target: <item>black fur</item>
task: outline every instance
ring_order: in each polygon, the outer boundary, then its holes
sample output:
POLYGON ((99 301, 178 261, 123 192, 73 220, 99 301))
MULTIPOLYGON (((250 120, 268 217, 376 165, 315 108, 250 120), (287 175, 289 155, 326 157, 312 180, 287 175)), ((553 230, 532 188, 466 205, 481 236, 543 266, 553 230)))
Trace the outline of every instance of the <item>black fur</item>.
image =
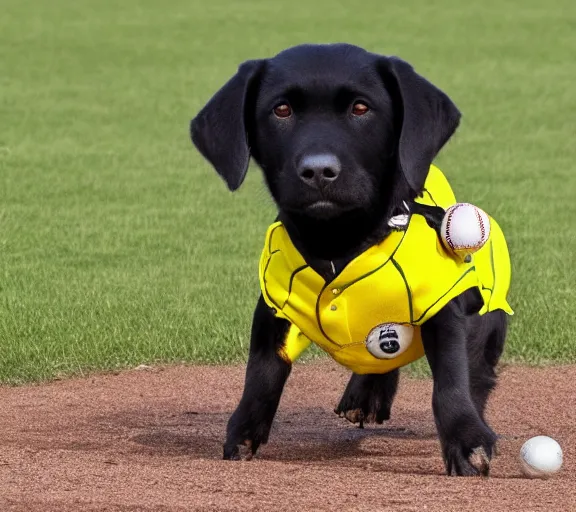
POLYGON ((374 422, 380 424, 390 418, 392 403, 397 390, 399 378, 399 370, 395 370, 388 373, 379 375, 361 375, 353 374, 338 405, 335 409, 336 413, 354 423, 358 423, 361 429, 365 423, 374 422))
POLYGON ((275 318, 261 297, 256 307, 253 320, 249 358, 246 375, 244 391, 239 405, 228 423, 227 436, 224 446, 224 459, 239 459, 239 445, 246 445, 249 450, 249 458, 256 452, 260 444, 267 442, 270 430, 285 383, 290 373, 291 366, 278 356, 277 351, 282 344, 289 327, 289 322, 275 318))
MULTIPOLYGON (((290 237, 307 262, 326 279, 333 279, 353 258, 389 234, 388 219, 400 210, 403 201, 411 203, 421 193, 430 164, 458 126, 461 114, 448 96, 415 72, 410 65, 399 59, 380 56, 351 45, 303 45, 286 50, 273 58, 246 62, 226 85, 211 99, 191 123, 191 138, 233 191, 241 185, 246 173, 250 156, 258 163, 290 237), (304 157, 328 155, 336 167, 313 174, 303 174, 304 157), (285 118, 274 114, 278 105, 289 105, 292 114, 285 118), (357 102, 370 108, 364 115, 355 115, 352 110, 357 102)), ((477 316, 482 301, 477 291, 468 291, 451 302, 422 328, 425 350, 434 378, 433 408, 448 474, 461 475, 487 473, 496 437, 484 419, 485 402, 496 381, 494 369, 502 351, 506 329, 506 316, 500 312, 477 316), (473 462, 473 454, 482 454, 480 463, 473 462)), ((239 458, 239 445, 248 445, 252 455, 267 438, 290 367, 276 352, 288 328, 288 323, 273 316, 261 298, 255 312, 245 387, 241 402, 229 421, 223 458, 239 458)), ((354 422, 381 422, 388 419, 399 379, 397 371, 384 375, 353 375, 335 412, 354 422)), ((419 212, 437 229, 444 211, 426 207, 419 212)))

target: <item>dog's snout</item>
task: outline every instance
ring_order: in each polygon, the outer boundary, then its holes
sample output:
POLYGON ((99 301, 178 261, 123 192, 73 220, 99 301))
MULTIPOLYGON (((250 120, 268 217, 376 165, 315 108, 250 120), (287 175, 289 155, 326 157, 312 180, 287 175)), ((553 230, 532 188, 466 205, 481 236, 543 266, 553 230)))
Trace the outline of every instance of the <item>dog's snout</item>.
POLYGON ((337 179, 341 171, 341 165, 340 161, 335 155, 329 154, 320 154, 318 155, 309 155, 302 158, 298 169, 298 173, 301 180, 308 185, 314 188, 320 188, 337 179))

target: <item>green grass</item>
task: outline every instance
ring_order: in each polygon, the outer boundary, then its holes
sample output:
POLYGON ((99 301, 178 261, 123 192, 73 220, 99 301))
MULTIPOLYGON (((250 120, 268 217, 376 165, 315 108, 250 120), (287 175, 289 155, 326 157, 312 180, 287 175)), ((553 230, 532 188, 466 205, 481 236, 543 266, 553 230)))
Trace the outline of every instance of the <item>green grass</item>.
POLYGON ((188 121, 244 59, 269 56, 288 46, 303 42, 352 42, 376 52, 400 55, 452 96, 465 115, 461 128, 438 162, 450 177, 460 199, 478 203, 498 219, 507 235, 513 259, 512 304, 516 311, 506 351, 507 360, 531 363, 576 362, 576 290, 575 282, 576 226, 576 87, 576 30, 576 5, 572 0, 481 2, 406 0, 394 3, 368 0, 359 8, 354 2, 295 0, 287 4, 265 0, 74 1, 3 0, 0 22, 0 381, 15 383, 152 362, 233 362, 246 358, 251 311, 258 295, 257 262, 265 229, 275 211, 254 168, 241 192, 232 195, 189 144, 188 121))

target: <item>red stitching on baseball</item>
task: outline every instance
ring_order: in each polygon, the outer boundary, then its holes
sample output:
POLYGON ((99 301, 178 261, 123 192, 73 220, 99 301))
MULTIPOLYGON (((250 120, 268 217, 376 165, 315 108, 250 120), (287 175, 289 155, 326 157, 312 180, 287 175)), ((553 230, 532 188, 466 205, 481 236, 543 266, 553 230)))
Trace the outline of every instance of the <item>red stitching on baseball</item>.
POLYGON ((486 235, 485 225, 484 224, 483 219, 478 208, 476 208, 475 212, 478 220, 481 232, 481 239, 482 243, 484 243, 486 235))
POLYGON ((452 242, 450 235, 450 226, 453 214, 459 207, 459 205, 455 205, 449 212, 446 224, 445 237, 447 242, 452 250, 456 250, 452 242))

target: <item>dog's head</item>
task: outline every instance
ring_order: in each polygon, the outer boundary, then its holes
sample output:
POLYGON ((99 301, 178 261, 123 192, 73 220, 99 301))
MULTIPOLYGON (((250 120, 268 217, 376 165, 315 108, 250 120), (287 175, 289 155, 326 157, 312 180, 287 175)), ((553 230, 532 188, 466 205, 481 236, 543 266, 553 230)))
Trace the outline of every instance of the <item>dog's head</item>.
POLYGON ((456 129, 460 118, 460 112, 445 94, 414 71, 410 65, 400 59, 380 56, 351 45, 336 44, 332 45, 302 45, 285 50, 273 58, 244 62, 238 71, 211 99, 191 123, 191 134, 195 145, 234 191, 244 180, 251 155, 263 170, 268 187, 280 210, 314 219, 334 219, 353 211, 390 213, 392 206, 421 193, 431 162, 456 129))

